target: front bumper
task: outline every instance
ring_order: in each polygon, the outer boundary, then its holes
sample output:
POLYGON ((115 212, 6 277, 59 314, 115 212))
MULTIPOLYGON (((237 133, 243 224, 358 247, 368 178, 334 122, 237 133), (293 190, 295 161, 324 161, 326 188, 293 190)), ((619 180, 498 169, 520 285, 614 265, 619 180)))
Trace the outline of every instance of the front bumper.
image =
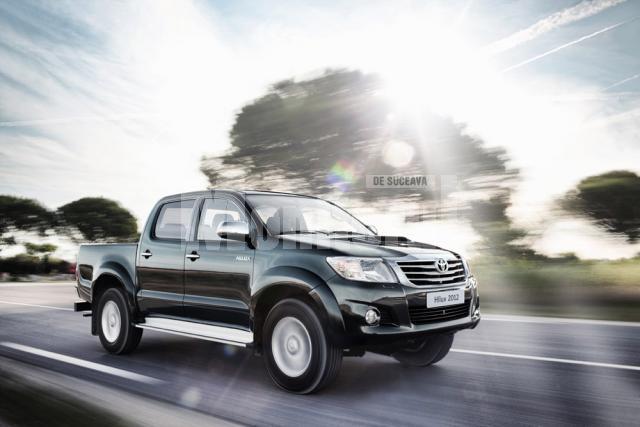
POLYGON ((328 283, 338 303, 346 332, 346 336, 342 344, 347 347, 352 346, 380 345, 405 342, 433 333, 451 332, 474 327, 480 322, 479 299, 477 285, 468 278, 464 285, 442 287, 437 289, 431 288, 410 287, 400 283, 367 283, 350 281, 335 275, 328 283), (455 288, 464 288, 465 299, 464 304, 434 310, 426 308, 426 292, 446 290, 455 288), (377 308, 381 314, 380 324, 370 327, 365 321, 364 315, 369 308, 377 308), (436 312, 443 310, 442 316, 436 312))

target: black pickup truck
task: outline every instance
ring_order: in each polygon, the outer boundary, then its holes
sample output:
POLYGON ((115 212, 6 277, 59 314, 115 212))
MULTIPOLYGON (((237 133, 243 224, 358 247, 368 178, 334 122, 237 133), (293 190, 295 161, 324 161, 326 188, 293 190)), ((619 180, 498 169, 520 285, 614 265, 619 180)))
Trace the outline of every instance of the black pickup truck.
POLYGON ((477 326, 480 319, 477 284, 464 259, 449 250, 399 237, 381 236, 337 205, 315 197, 260 191, 211 190, 164 197, 153 209, 137 244, 81 244, 77 266, 77 292, 82 301, 75 303, 75 311, 90 311, 92 334, 97 335, 106 350, 117 355, 134 351, 145 328, 238 346, 251 346, 256 354, 264 356, 266 367, 274 383, 291 392, 312 393, 332 381, 338 373, 343 356, 361 356, 367 351, 390 355, 402 363, 424 367, 440 361, 449 351, 456 331, 477 326))

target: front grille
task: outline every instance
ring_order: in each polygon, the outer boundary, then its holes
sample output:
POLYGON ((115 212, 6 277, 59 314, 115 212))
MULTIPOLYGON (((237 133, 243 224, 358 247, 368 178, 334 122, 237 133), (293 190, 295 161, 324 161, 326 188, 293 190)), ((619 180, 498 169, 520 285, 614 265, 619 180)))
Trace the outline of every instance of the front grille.
POLYGON ((418 286, 451 285, 463 284, 465 281, 465 273, 462 261, 458 259, 448 261, 448 270, 443 273, 436 269, 436 260, 396 261, 399 267, 410 282, 418 286))
POLYGON ((461 319, 469 315, 470 309, 471 299, 467 299, 465 303, 452 306, 432 308, 420 307, 409 307, 410 320, 413 324, 418 325, 439 322, 461 319))

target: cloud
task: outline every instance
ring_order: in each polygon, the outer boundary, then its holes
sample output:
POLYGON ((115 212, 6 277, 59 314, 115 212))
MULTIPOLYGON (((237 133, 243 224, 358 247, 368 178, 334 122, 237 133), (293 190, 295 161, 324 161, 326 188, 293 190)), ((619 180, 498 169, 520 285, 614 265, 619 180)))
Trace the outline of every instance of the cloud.
POLYGON ((607 90, 624 84, 639 78, 640 76, 640 72, 639 74, 635 74, 631 76, 618 81, 604 88, 604 90, 607 90))
POLYGON ((0 192, 35 197, 53 208, 82 196, 100 195, 117 199, 143 220, 154 201, 163 195, 205 187, 207 182, 198 170, 200 155, 224 149, 233 110, 243 102, 242 72, 234 72, 235 65, 226 46, 216 32, 215 17, 206 14, 193 2, 94 3, 81 7, 68 3, 45 3, 24 1, 11 7, 0 5, 0 25, 3 29, 0 44, 1 71, 0 76, 0 192))
POLYGON ((593 0, 591 1, 584 1, 574 6, 564 9, 536 22, 536 23, 507 37, 490 44, 483 49, 483 53, 490 55, 498 54, 516 47, 547 33, 555 29, 595 15, 603 11, 626 1, 627 0, 593 0))
POLYGON ((559 51, 577 44, 627 24, 638 19, 638 16, 609 26, 569 42, 561 45, 513 65, 501 70, 504 73, 511 71, 550 55, 559 51))

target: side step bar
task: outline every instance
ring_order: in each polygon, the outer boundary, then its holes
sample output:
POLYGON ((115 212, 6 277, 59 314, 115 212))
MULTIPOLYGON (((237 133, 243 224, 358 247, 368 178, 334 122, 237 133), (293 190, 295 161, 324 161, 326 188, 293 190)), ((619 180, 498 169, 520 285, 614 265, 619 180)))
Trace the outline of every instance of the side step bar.
POLYGON ((195 338, 244 347, 253 342, 253 333, 245 330, 211 325, 165 318, 153 317, 147 317, 143 323, 139 323, 135 325, 136 327, 195 338))

